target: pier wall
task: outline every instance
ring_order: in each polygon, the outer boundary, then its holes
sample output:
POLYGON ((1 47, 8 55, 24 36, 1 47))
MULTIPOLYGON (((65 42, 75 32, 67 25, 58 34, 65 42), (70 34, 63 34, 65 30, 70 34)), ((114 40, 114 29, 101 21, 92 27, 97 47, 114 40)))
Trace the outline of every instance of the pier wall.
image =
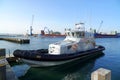
POLYGON ((0 49, 0 80, 18 80, 18 79, 15 75, 10 66, 7 60, 6 61, 5 52, 6 54, 5 49, 0 49))
POLYGON ((0 80, 6 80, 6 72, 5 69, 6 71, 5 60, 5 49, 0 49, 0 80))
POLYGON ((30 42, 30 40, 28 39, 24 39, 12 38, 0 38, 0 40, 4 40, 17 43, 24 44, 29 44, 30 42))

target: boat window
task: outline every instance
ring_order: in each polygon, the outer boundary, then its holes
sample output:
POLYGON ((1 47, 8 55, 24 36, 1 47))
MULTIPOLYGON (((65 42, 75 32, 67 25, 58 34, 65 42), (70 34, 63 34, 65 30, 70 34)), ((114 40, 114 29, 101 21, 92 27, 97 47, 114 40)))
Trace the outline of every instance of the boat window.
POLYGON ((75 35, 73 31, 72 34, 73 38, 75 35))
POLYGON ((84 36, 84 32, 81 32, 81 36, 85 37, 84 36))
POLYGON ((85 33, 84 35, 84 32, 76 32, 76 36, 79 38, 80 36, 81 38, 84 37, 85 33))
POLYGON ((70 36, 70 35, 69 31, 67 35, 70 36))
POLYGON ((79 37, 80 37, 80 36, 79 32, 76 32, 76 36, 79 37))

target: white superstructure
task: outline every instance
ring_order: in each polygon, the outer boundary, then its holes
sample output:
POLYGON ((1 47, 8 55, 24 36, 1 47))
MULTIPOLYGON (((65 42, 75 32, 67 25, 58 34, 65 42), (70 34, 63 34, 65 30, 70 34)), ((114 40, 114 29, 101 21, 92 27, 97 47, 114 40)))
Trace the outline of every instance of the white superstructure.
POLYGON ((80 24, 75 24, 75 29, 74 30, 68 29, 65 30, 66 36, 66 37, 63 41, 54 43, 49 45, 49 54, 58 55, 63 54, 67 54, 76 53, 82 51, 84 51, 95 48, 95 46, 94 35, 92 31, 86 32, 88 31, 85 31, 84 23, 78 23, 80 24))

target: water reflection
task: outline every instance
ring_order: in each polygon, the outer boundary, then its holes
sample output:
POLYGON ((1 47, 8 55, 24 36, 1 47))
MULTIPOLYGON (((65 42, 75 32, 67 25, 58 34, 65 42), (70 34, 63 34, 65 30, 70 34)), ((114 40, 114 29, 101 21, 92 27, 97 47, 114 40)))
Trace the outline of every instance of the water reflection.
POLYGON ((31 67, 25 64, 21 64, 23 65, 17 65, 12 67, 12 69, 16 76, 19 77, 24 76, 27 72, 27 70, 31 67))

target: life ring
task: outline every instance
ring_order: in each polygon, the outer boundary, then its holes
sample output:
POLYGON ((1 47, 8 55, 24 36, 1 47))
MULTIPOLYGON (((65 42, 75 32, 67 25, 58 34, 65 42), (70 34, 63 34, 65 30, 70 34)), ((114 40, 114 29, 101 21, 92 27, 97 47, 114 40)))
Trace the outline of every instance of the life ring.
POLYGON ((77 44, 73 44, 72 47, 73 50, 77 50, 78 46, 77 44))

